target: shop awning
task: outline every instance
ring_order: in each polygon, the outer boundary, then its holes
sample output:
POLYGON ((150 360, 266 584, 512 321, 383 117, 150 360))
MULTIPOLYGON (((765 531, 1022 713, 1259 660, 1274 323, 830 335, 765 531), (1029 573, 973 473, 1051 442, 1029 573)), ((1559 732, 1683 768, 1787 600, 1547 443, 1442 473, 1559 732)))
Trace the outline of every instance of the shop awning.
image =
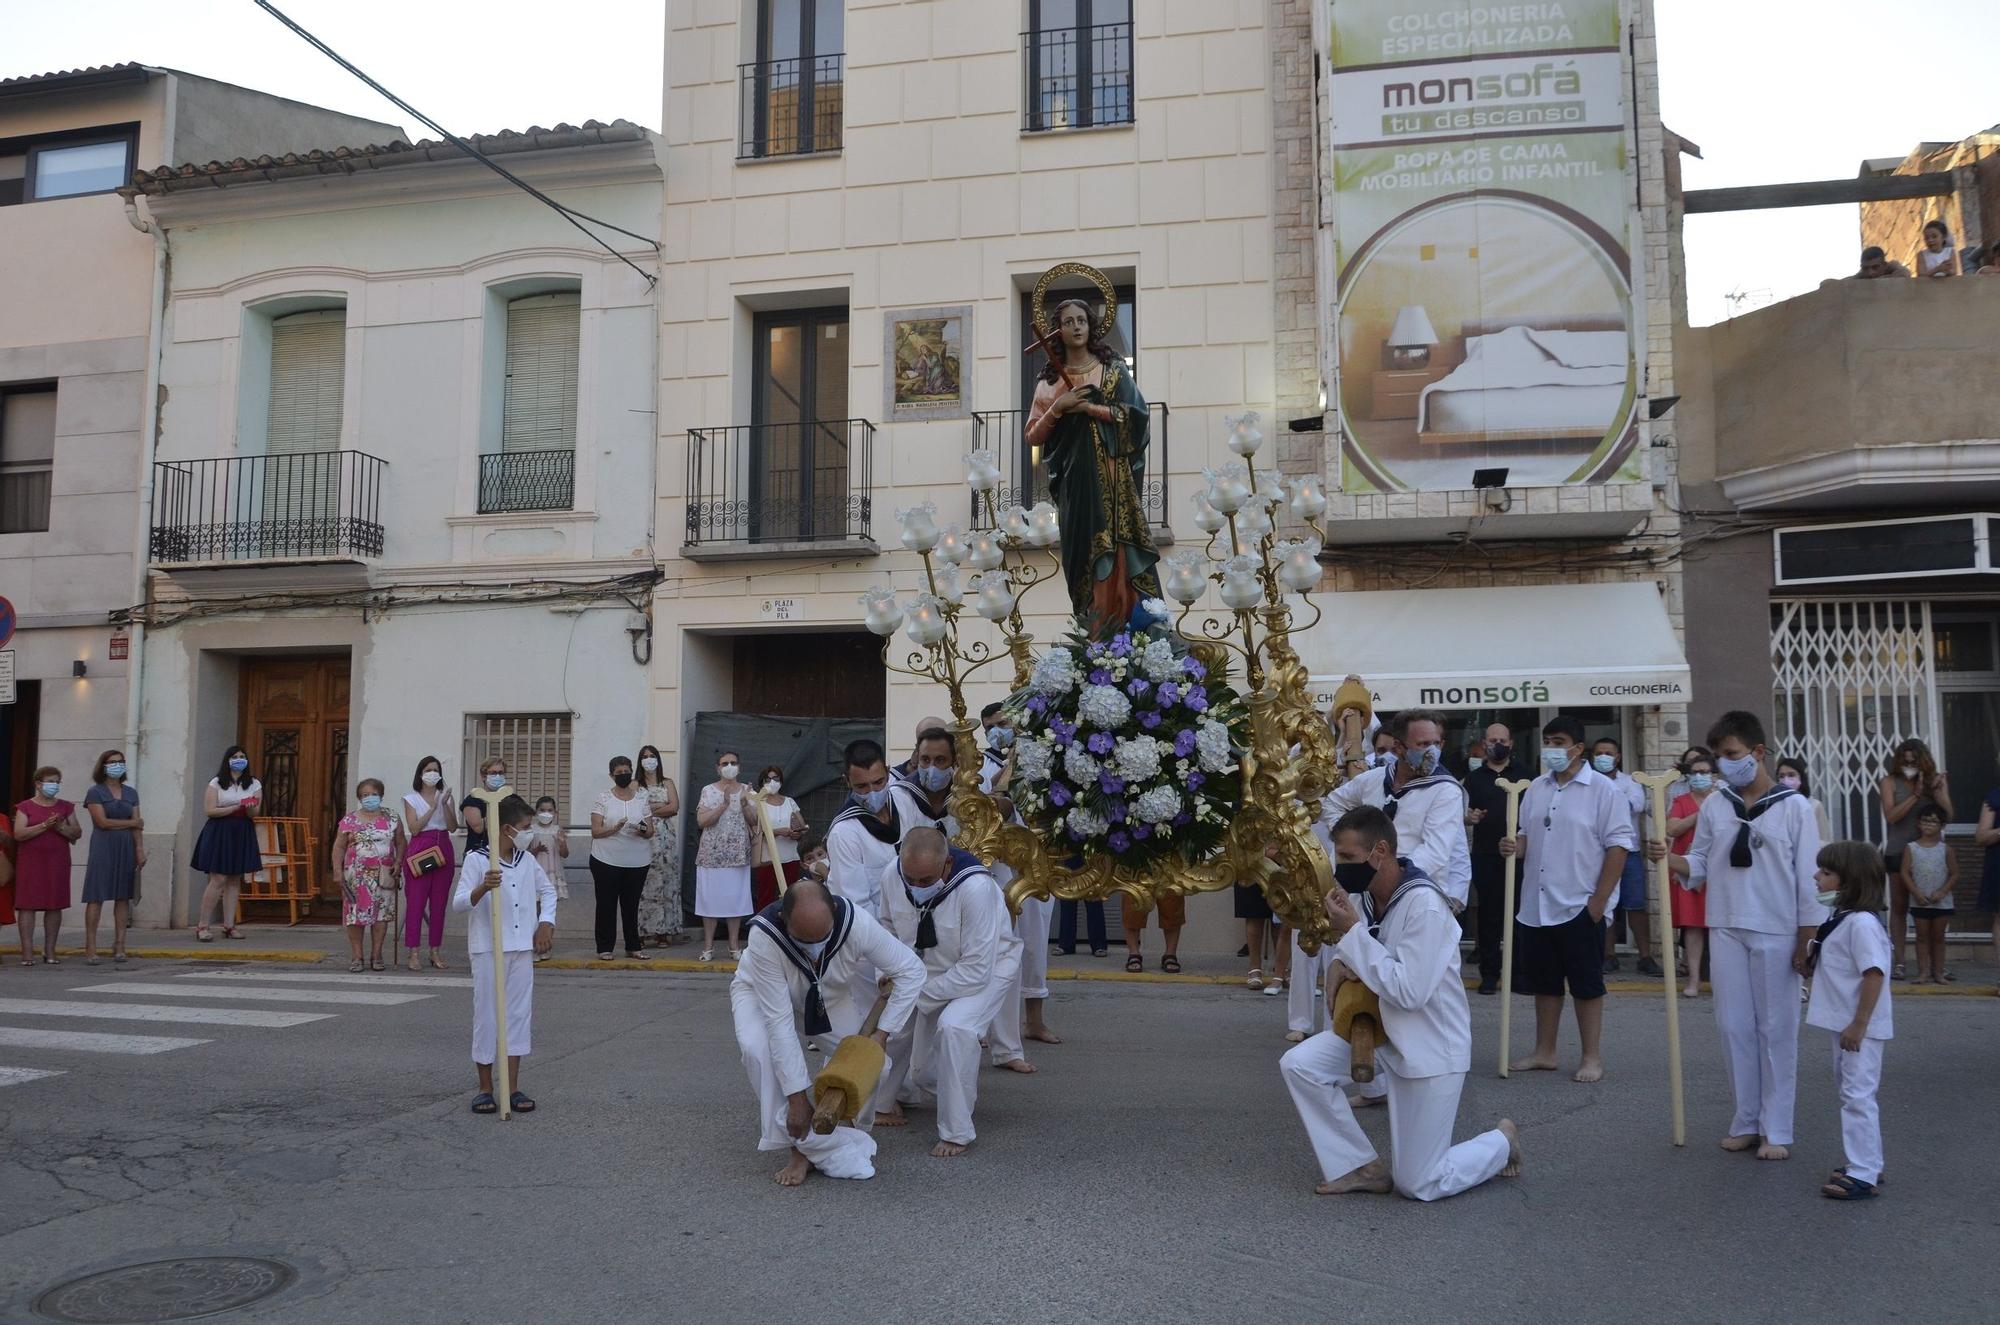
POLYGON ((1688 665, 1656 586, 1647 582, 1336 593, 1317 598, 1326 617, 1298 643, 1322 708, 1346 674, 1358 674, 1369 684, 1379 709, 1418 707, 1458 710, 1502 707, 1655 705, 1687 702, 1691 694, 1688 665))

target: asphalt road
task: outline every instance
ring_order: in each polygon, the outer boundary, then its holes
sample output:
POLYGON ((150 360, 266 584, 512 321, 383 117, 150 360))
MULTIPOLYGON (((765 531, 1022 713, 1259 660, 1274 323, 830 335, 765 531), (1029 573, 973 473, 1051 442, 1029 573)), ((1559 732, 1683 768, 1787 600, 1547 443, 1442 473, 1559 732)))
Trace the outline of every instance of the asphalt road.
POLYGON ((1616 994, 1607 1015, 1607 1082, 1586 1088, 1553 1073, 1495 1080, 1496 999, 1475 999, 1475 1064, 1461 1110, 1461 1136, 1506 1114, 1521 1124, 1528 1172, 1431 1207, 1392 1197, 1316 1198, 1310 1153, 1274 1069, 1284 1024, 1280 1002, 1220 987, 1076 983, 1057 991, 1050 1019, 1070 1042, 1037 1051, 1038 1076, 985 1073, 972 1154, 932 1160, 929 1114, 884 1139, 877 1180, 774 1187, 778 1157, 760 1154, 719 976, 542 971, 537 982, 536 1052, 523 1076, 540 1110, 506 1123, 469 1114, 468 984, 412 986, 295 967, 223 968, 157 961, 122 968, 0 969, 0 999, 304 1013, 324 1018, 284 1027, 52 1017, 0 1001, 0 1068, 61 1073, 0 1087, 0 1321, 31 1321, 37 1295, 75 1275, 189 1254, 273 1256, 298 1268, 298 1282, 264 1302, 211 1318, 233 1322, 691 1320, 908 1321, 1480 1321, 1778 1322, 1814 1316, 1947 1322, 1994 1318, 1980 1266, 1996 1240, 1995 999, 1900 999, 1882 1096, 1890 1179, 1884 1200, 1847 1207, 1817 1197, 1817 1182, 1839 1158, 1836 1110, 1822 1033, 1806 1030, 1795 1159, 1772 1165, 1715 1150, 1728 1110, 1708 1001, 1684 1005, 1690 1144, 1669 1145, 1660 1000, 1616 994), (78 1052, 24 1031, 206 1040, 149 1054, 78 1052), (410 997, 391 1003, 332 1003, 319 996, 362 990, 410 997), (213 989, 194 996, 89 989, 124 984, 213 989))

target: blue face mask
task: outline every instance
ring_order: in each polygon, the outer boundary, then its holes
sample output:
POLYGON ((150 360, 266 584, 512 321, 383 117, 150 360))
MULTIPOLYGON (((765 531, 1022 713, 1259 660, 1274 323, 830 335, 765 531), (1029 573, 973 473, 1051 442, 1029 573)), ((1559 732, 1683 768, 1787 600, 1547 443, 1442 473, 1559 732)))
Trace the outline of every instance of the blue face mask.
POLYGON ((231 771, 240 774, 248 768, 249 762, 245 757, 234 757, 227 762, 231 771))
POLYGON ((1608 754, 1598 754, 1592 757, 1592 766, 1600 773, 1608 775, 1616 772, 1617 760, 1615 756, 1608 754))
POLYGON ((988 730, 988 742, 990 747, 997 750, 1003 750, 1011 746, 1015 738, 1015 734, 1012 729, 1004 726, 996 726, 988 730))
POLYGON ((1570 765, 1573 748, 1546 746, 1542 748, 1541 757, 1543 767, 1548 773, 1555 774, 1562 772, 1570 765))
POLYGON ((106 765, 104 771, 108 777, 122 780, 125 776, 128 766, 123 762, 113 762, 106 765))
POLYGON ((508 779, 504 773, 492 773, 486 775, 484 780, 486 786, 489 790, 498 791, 505 787, 508 779))
POLYGON ((43 795, 50 799, 54 799, 60 794, 61 786, 60 781, 45 781, 40 784, 40 789, 43 795))
POLYGON ((916 769, 916 781, 927 791, 934 793, 945 790, 952 782, 953 772, 952 768, 932 766, 916 769))
POLYGON ((889 804, 891 795, 890 788, 884 787, 878 790, 862 793, 857 793, 858 800, 870 813, 878 813, 889 804))
POLYGON ((381 795, 370 794, 362 796, 359 803, 363 809, 371 812, 380 811, 383 802, 381 795))
POLYGON ((1438 765, 1440 752, 1437 747, 1421 746, 1409 749, 1403 756, 1403 761, 1412 774, 1425 777, 1435 771, 1438 765))
POLYGON ((1755 755, 1747 755, 1739 758, 1719 757, 1717 761, 1718 768, 1725 780, 1733 787, 1740 788, 1748 785, 1755 781, 1761 763, 1755 755))
POLYGON ((1694 791, 1706 791, 1712 789, 1714 780, 1712 773, 1697 772, 1689 774, 1686 779, 1688 787, 1694 791))

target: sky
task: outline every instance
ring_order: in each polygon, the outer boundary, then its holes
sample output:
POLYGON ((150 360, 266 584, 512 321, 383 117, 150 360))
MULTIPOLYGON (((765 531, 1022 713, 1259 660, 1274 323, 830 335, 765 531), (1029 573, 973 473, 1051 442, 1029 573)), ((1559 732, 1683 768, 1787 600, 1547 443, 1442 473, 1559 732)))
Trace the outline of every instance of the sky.
MULTIPOLYGON (((1873 0, 1656 0, 1664 119, 1671 129, 1702 147, 1703 159, 1683 162, 1688 189, 1853 177, 1862 158, 1902 155, 1921 140, 1954 141, 2000 121, 2000 83, 1993 78, 1995 0, 1924 0, 1912 6, 1873 0)), ((659 128, 665 0, 276 0, 290 16, 409 101, 458 134, 621 117, 659 128)), ((160 64, 425 131, 247 0, 0 0, 0 76, 129 61, 160 64)), ((1844 206, 1693 216, 1686 225, 1690 318, 1698 325, 1809 290, 1857 265, 1858 208, 1844 206)))

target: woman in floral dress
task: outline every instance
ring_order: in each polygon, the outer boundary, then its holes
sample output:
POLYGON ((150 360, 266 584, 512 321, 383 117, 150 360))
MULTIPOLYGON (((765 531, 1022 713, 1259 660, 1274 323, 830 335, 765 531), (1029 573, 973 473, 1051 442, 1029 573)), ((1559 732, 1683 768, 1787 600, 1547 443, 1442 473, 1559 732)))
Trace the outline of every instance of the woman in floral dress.
POLYGON ((676 818, 680 807, 675 782, 664 773, 658 748, 647 744, 639 750, 638 782, 643 785, 655 823, 655 834, 651 840, 652 858, 639 902, 638 925, 642 943, 650 942, 654 946, 675 945, 684 941, 676 818))
POLYGON ((342 885, 343 923, 347 929, 352 957, 350 971, 385 970, 381 955, 391 922, 391 895, 397 886, 403 830, 395 815, 383 807, 385 784, 371 777, 357 784, 358 809, 341 818, 333 848, 333 868, 342 885), (363 959, 363 929, 371 929, 369 961, 363 959))

